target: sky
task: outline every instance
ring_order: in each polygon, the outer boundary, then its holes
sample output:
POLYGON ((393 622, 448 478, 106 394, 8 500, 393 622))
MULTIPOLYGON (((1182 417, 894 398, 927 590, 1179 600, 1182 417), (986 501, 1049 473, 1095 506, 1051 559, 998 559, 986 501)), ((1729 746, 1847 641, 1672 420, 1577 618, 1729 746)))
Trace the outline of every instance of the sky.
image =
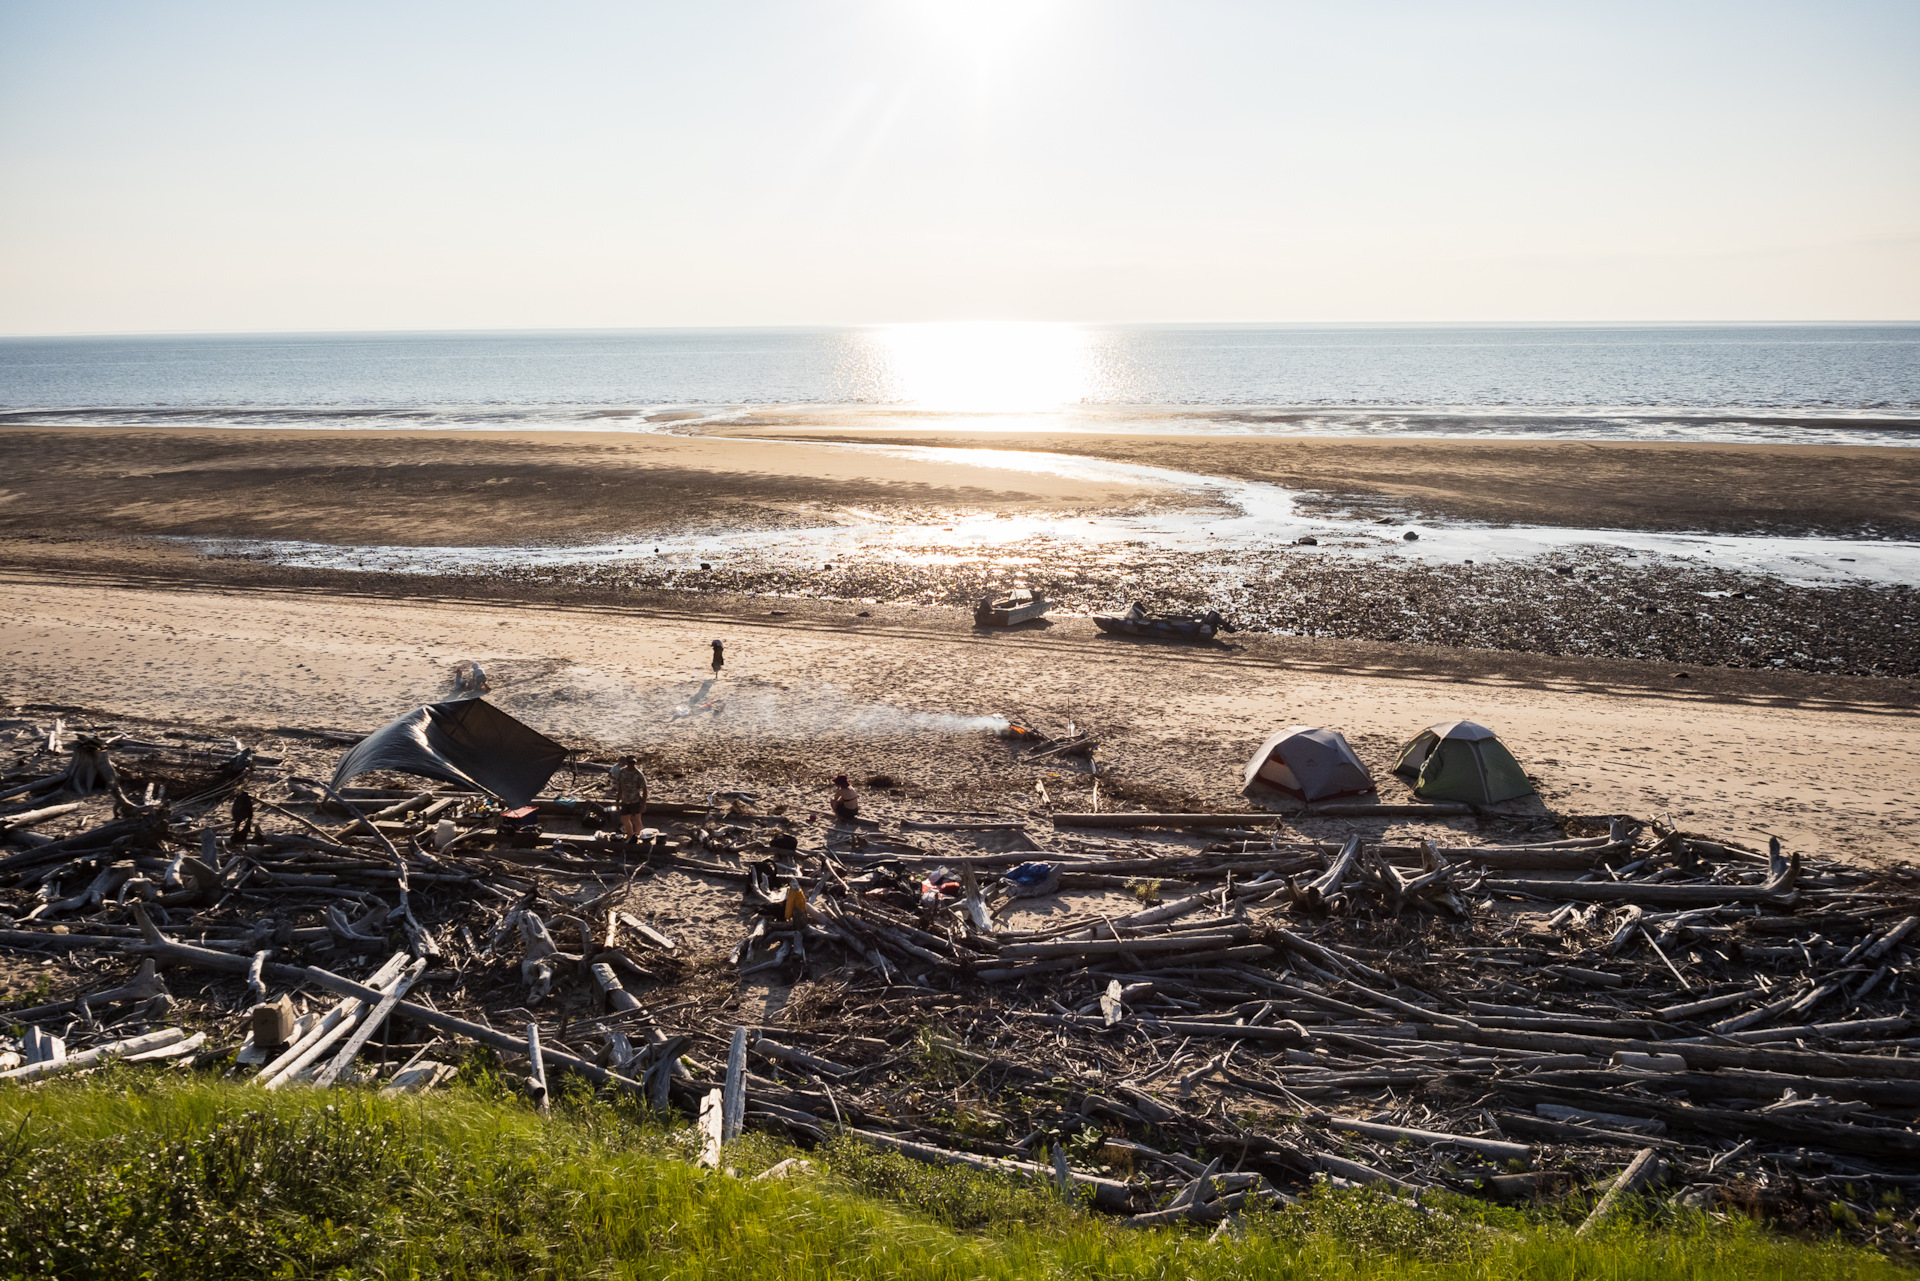
POLYGON ((0 334, 867 324, 931 321, 1769 321, 1920 320, 1920 4, 1897 2, 1295 4, 1280 0, 715 0, 709 3, 133 3, 0 1, 0 334))

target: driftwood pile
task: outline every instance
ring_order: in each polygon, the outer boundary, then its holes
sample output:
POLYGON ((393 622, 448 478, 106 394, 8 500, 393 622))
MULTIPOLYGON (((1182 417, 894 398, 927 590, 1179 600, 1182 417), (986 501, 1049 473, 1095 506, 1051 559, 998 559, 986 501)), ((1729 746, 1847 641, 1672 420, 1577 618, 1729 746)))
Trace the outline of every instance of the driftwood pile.
POLYGON ((15 1037, 0 1079, 33 1080, 115 1059, 227 1065, 269 1089, 357 1081, 414 1090, 446 1079, 463 1039, 525 1066, 529 1093, 544 1104, 550 1072, 563 1069, 700 1117, 707 1161, 745 1126, 815 1142, 843 1132, 912 1157, 1048 1179, 1133 1222, 1211 1221, 1287 1200, 1315 1180, 1528 1201, 1608 1189, 1596 1219, 1633 1191, 1910 1242, 1910 1211, 1885 1208, 1920 1182, 1920 1044, 1909 1006, 1920 933, 1920 877, 1812 861, 1622 817, 1560 820, 1551 840, 1497 844, 1456 829, 1435 840, 1309 837, 1264 815, 935 815, 814 832, 740 794, 652 808, 640 846, 612 839, 591 773, 573 797, 540 802, 540 831, 505 830, 490 798, 439 787, 331 789, 319 782, 344 736, 311 736, 278 756, 200 735, 148 738, 16 721, 0 787, 0 881, 12 920, 0 934, 15 984, 50 952, 87 969, 86 991, 5 1011, 15 1037), (632 910, 653 877, 691 877, 740 907, 733 948, 698 956, 632 910), (253 821, 230 819, 241 789, 258 799, 253 821))

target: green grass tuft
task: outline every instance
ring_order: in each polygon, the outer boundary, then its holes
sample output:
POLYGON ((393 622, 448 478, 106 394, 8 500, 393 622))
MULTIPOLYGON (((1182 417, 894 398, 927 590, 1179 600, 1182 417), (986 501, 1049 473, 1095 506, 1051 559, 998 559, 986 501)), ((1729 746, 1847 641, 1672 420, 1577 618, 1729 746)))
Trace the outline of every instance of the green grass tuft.
POLYGON ((1319 1193, 1295 1209, 1250 1219, 1236 1239, 1210 1243, 1204 1230, 1133 1232, 1060 1201, 1047 1187, 927 1167, 843 1140, 806 1154, 815 1170, 791 1180, 756 1182, 749 1177, 793 1150, 751 1135, 728 1153, 733 1173, 694 1169, 692 1134, 623 1101, 566 1091, 550 1120, 539 1119, 482 1068, 451 1094, 398 1099, 345 1090, 266 1093, 245 1085, 160 1079, 128 1069, 32 1089, 0 1089, 0 1275, 26 1277, 423 1277, 926 1278, 1298 1278, 1302 1281, 1491 1281, 1501 1278, 1631 1281, 1815 1281, 1912 1275, 1879 1255, 1833 1243, 1781 1239, 1752 1224, 1696 1216, 1621 1221, 1592 1240, 1575 1239, 1565 1225, 1462 1201, 1451 1216, 1429 1215, 1367 1194, 1319 1193))

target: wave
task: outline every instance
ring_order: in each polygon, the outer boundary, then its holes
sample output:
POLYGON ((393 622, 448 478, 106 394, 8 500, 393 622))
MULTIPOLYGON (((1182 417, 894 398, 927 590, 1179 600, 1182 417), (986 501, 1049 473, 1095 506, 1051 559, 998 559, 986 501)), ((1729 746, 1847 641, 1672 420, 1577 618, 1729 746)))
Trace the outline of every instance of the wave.
POLYGON ((1041 434, 1158 434, 1442 438, 1527 438, 1568 440, 1882 446, 1920 446, 1920 415, 1853 409, 1707 409, 1616 407, 1184 404, 1144 405, 1082 405, 1018 411, 960 412, 907 405, 811 402, 742 402, 721 404, 355 405, 132 405, 13 407, 0 410, 0 427, 43 426, 341 431, 592 431, 691 434, 720 425, 823 426, 854 432, 910 429, 1041 434))

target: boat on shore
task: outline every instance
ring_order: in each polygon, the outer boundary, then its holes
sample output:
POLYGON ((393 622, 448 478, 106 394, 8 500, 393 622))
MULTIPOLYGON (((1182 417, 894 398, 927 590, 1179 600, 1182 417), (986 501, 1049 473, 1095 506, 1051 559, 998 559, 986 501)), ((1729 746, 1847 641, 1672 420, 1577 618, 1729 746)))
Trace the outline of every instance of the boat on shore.
POLYGON ((1215 610, 1202 615, 1151 614, 1137 601, 1125 615, 1095 615, 1092 619, 1101 631, 1114 634, 1187 641, 1210 641, 1220 632, 1233 633, 1236 629, 1215 610))
POLYGON ((1004 595, 990 595, 982 599, 976 607, 974 614, 976 626, 1010 627, 1041 618, 1052 605, 1042 595, 1029 589, 1016 589, 1004 595))

